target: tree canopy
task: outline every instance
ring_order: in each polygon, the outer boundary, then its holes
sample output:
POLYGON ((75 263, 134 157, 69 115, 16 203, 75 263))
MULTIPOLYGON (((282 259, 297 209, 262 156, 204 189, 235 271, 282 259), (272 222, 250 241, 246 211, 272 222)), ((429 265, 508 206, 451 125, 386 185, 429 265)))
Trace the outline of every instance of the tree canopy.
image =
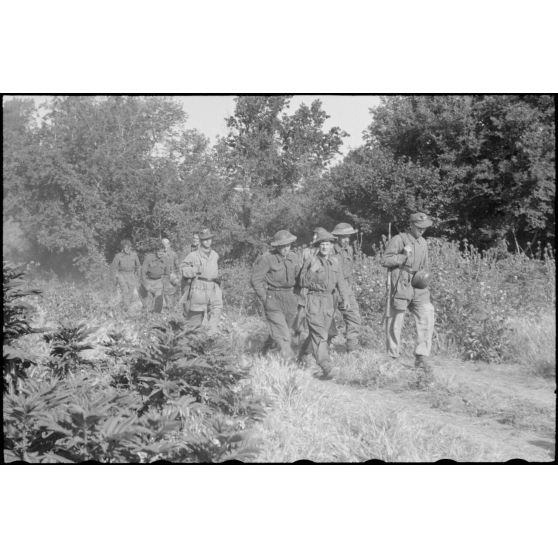
POLYGON ((223 256, 242 257, 261 249, 277 229, 288 228, 302 240, 308 239, 314 225, 332 226, 336 220, 350 220, 373 240, 386 233, 389 221, 403 229, 411 211, 424 211, 436 220, 431 234, 468 239, 485 247, 503 238, 513 241, 554 240, 555 166, 554 97, 547 95, 463 95, 386 97, 363 124, 365 144, 340 157, 345 131, 327 125, 328 116, 319 100, 290 109, 292 96, 237 96, 233 115, 227 119, 227 134, 212 145, 202 133, 188 127, 188 118, 177 99, 162 97, 123 96, 56 96, 38 110, 32 99, 18 98, 3 101, 4 246, 13 254, 85 270, 111 259, 121 239, 129 236, 140 250, 147 240, 167 235, 179 250, 189 244, 192 233, 207 225, 217 233, 216 241, 223 256))

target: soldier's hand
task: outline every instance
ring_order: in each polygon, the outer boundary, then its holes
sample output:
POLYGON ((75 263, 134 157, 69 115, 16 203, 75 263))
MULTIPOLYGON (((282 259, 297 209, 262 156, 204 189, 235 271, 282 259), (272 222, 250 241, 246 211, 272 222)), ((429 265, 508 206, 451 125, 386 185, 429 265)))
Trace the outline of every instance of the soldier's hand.
POLYGON ((403 249, 404 254, 408 257, 412 254, 412 247, 409 245, 405 245, 403 249))

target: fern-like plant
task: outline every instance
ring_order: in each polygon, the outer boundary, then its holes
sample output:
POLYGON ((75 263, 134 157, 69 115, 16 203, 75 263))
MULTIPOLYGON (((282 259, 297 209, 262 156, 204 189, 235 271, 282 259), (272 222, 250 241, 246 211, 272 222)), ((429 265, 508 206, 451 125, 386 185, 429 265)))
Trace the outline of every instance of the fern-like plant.
POLYGON ((27 288, 23 279, 25 274, 22 268, 3 260, 3 389, 4 393, 12 384, 16 390, 26 376, 26 369, 36 362, 36 356, 16 346, 17 340, 26 335, 39 332, 39 330, 32 327, 30 323, 30 315, 33 308, 22 299, 32 295, 40 294, 40 290, 27 288))
POLYGON ((95 332, 97 328, 88 328, 86 324, 82 323, 75 324, 67 323, 65 324, 60 324, 59 328, 55 331, 44 335, 44 340, 51 344, 50 351, 50 365, 55 375, 61 377, 65 376, 69 373, 74 372, 81 366, 91 367, 92 363, 82 355, 83 351, 89 350, 95 347, 87 341, 90 335, 95 332))

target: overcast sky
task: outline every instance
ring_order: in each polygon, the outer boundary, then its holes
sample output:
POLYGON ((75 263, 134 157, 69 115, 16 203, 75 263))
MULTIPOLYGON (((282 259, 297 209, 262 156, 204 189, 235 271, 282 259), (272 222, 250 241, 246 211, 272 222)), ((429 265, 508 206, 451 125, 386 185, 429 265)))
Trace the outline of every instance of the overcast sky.
MULTIPOLYGON (((351 135, 343 139, 342 154, 362 144, 362 133, 371 121, 369 109, 377 106, 380 100, 379 96, 361 95, 322 95, 318 96, 304 95, 295 95, 290 103, 289 113, 294 112, 303 102, 309 105, 316 99, 321 99, 323 108, 330 117, 323 127, 327 129, 337 126, 351 135)), ((207 136, 214 143, 216 136, 226 134, 225 119, 233 114, 234 108, 234 96, 176 96, 175 98, 181 102, 188 116, 187 127, 197 129, 207 136)), ((45 96, 33 96, 38 105, 48 98, 45 96)))
MULTIPOLYGON (((309 105, 316 99, 321 99, 323 108, 330 117, 323 126, 327 128, 338 126, 351 135, 344 139, 343 153, 362 144, 362 133, 371 121, 369 109, 375 107, 379 104, 379 96, 322 95, 318 96, 300 95, 295 95, 290 104, 289 112, 293 112, 303 102, 309 105)), ((189 116, 187 126, 196 128, 209 137, 213 141, 217 135, 226 135, 225 119, 233 114, 234 108, 234 96, 188 96, 179 98, 189 116)))

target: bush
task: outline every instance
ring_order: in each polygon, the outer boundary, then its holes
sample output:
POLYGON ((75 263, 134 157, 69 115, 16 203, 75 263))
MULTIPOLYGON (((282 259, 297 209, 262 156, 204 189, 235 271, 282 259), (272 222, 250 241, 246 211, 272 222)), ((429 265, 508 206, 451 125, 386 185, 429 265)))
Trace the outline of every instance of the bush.
POLYGON ((26 371, 36 360, 36 356, 30 352, 22 349, 18 344, 18 340, 27 335, 39 332, 31 326, 30 321, 33 307, 22 299, 38 294, 40 290, 27 288, 23 280, 24 272, 21 268, 3 260, 3 391, 7 390, 10 385, 15 385, 26 378, 26 371))
MULTIPOLYGON (((512 352, 509 320, 514 317, 531 316, 546 312, 555 306, 555 262, 553 252, 548 248, 542 259, 494 250, 480 252, 465 241, 461 244, 431 237, 428 241, 432 273, 431 294, 436 313, 435 339, 438 345, 438 349, 450 354, 456 352, 467 359, 481 359, 490 362, 500 361, 512 352)), ((357 258, 355 270, 355 290, 362 314, 368 324, 373 327, 380 323, 385 304, 386 280, 386 269, 380 265, 382 250, 380 246, 375 256, 357 258)), ((404 334, 412 332, 412 319, 407 319, 404 334)))

